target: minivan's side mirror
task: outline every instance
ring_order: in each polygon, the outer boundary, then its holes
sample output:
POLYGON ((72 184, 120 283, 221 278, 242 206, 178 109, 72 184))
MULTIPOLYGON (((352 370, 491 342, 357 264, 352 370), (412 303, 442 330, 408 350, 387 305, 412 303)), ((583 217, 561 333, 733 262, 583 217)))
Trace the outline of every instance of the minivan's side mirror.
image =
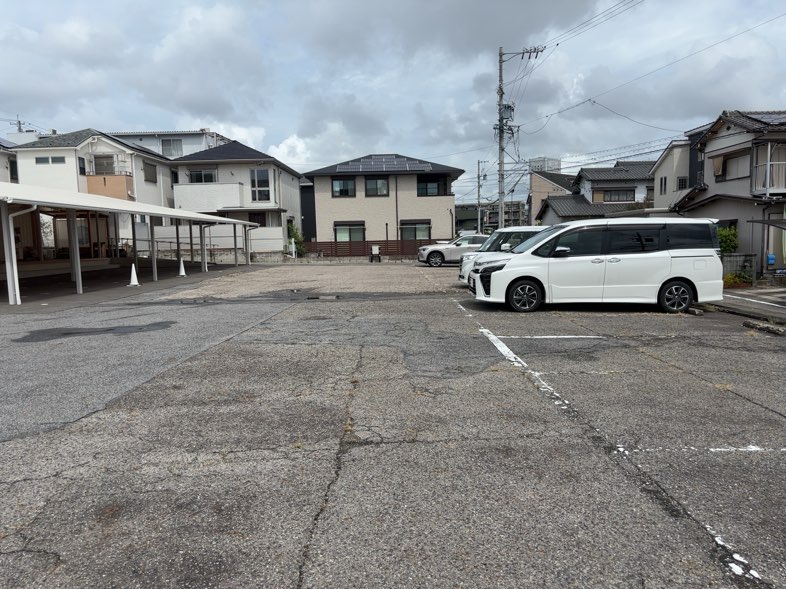
POLYGON ((511 250, 512 248, 510 243, 505 243, 500 246, 500 250, 503 252, 506 252, 511 250))
POLYGON ((559 257, 567 257, 570 255, 571 249, 568 247, 563 246, 559 246, 553 251, 552 257, 558 258, 559 257))

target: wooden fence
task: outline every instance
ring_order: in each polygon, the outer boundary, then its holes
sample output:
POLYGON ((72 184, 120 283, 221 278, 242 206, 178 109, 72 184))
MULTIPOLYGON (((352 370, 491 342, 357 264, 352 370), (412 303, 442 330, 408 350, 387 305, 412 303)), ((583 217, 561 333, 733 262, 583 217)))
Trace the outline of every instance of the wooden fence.
POLYGON ((307 252, 327 257, 366 256, 371 255, 371 245, 378 245, 380 249, 380 254, 384 256, 416 256, 418 248, 424 245, 435 244, 437 240, 377 240, 375 241, 355 241, 339 242, 333 241, 305 242, 307 252))

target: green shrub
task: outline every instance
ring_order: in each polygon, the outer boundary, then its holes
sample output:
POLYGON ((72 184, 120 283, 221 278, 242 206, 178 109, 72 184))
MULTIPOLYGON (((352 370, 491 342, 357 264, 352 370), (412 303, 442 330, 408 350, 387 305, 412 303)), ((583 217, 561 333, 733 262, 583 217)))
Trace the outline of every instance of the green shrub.
POLYGON ((719 227, 717 230, 721 253, 724 254, 732 253, 736 252, 739 246, 739 240, 737 230, 735 227, 719 227))
POLYGON ((741 286, 746 285, 750 285, 752 281, 751 276, 745 272, 732 272, 723 276, 724 287, 727 288, 741 286))
POLYGON ((290 239, 294 239, 297 257, 305 257, 307 252, 305 245, 303 236, 298 229, 293 223, 289 222, 288 225, 288 236, 290 239))

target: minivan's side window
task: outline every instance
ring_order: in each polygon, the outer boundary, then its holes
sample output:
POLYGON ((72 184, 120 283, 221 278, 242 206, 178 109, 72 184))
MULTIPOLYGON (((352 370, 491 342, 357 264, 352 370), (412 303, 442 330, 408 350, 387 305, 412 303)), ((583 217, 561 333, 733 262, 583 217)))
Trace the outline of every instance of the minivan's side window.
POLYGON ((603 247, 603 238, 604 228, 600 227, 584 228, 566 232, 549 241, 532 253, 546 258, 551 255, 557 247, 567 247, 571 251, 567 254, 569 257, 582 256, 594 256, 601 255, 603 247))
POLYGON ((654 251, 660 250, 660 233, 662 227, 658 226, 638 227, 609 227, 609 235, 608 254, 636 253, 654 251))
POLYGON ((666 248, 671 249, 710 248, 717 248, 713 234, 714 227, 708 223, 696 224, 678 224, 668 224, 666 228, 666 248))

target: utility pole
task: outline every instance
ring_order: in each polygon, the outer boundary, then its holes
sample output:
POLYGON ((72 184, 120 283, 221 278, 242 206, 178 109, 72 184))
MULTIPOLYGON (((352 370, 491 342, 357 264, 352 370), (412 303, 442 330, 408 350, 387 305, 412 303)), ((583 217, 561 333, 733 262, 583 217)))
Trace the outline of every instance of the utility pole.
MULTIPOLYGON (((482 234, 481 227, 481 187, 480 164, 483 163, 489 163, 485 160, 478 160, 477 185, 477 232, 482 234)), ((484 177, 485 180, 485 174, 484 177)))
POLYGON ((534 54, 535 59, 545 50, 545 46, 537 46, 514 52, 504 52, 502 47, 499 47, 499 60, 498 67, 499 83, 497 92, 498 96, 498 123, 496 127, 498 134, 498 206, 499 213, 498 228, 504 228, 504 203, 505 197, 504 176, 505 172, 504 163, 504 139, 508 131, 507 121, 512 120, 514 106, 503 102, 504 95, 503 78, 503 65, 506 56, 520 56, 522 60, 526 54, 530 60, 534 54))

